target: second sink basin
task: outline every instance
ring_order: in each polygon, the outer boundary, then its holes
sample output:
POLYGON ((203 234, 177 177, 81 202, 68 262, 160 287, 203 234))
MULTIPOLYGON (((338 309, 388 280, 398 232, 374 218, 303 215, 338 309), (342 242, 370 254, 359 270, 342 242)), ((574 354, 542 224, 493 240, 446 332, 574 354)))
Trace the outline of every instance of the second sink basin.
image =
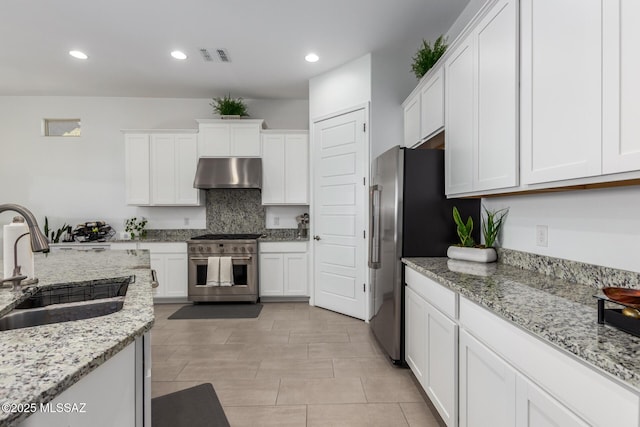
POLYGON ((79 302, 107 298, 111 298, 121 296, 125 296, 128 289, 128 285, 136 280, 133 276, 111 278, 94 280, 80 283, 55 285, 39 289, 31 296, 16 306, 17 309, 27 309, 39 307, 43 307, 56 304, 79 302))

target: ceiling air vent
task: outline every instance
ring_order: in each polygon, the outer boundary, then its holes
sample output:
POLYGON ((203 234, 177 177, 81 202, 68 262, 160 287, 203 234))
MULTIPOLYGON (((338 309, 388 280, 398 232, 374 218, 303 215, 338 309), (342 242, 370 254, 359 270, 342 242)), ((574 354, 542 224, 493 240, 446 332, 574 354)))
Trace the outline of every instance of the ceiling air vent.
POLYGON ((231 62, 229 55, 227 50, 222 48, 201 48, 200 53, 204 61, 209 62, 231 62))
POLYGON ((221 62, 230 62, 230 59, 228 53, 226 49, 216 49, 217 54, 221 62))

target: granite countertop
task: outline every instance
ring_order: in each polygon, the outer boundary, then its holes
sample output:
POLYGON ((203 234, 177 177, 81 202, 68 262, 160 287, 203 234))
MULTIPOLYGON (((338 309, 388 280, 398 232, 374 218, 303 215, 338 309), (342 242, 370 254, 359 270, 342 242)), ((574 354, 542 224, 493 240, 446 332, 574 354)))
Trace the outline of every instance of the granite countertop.
MULTIPOLYGON (((605 372, 637 392, 640 391, 640 339, 608 325, 597 324, 597 303, 593 295, 600 292, 597 288, 569 282, 538 273, 499 263, 481 267, 464 262, 477 270, 478 275, 451 271, 448 258, 404 258, 403 263, 496 314, 528 332, 566 352, 570 353, 588 364, 605 372)), ((453 263, 453 269, 458 270, 453 263)))
MULTIPOLYGON (((45 287, 55 284, 76 283, 91 280, 135 275, 135 282, 129 285, 122 310, 112 314, 95 318, 6 331, 0 331, 0 403, 44 403, 48 402, 123 349, 137 337, 150 330, 154 322, 149 255, 148 251, 90 251, 57 251, 46 254, 35 254, 35 272, 40 281, 36 286, 45 287)), ((28 297, 30 293, 16 292, 2 288, 0 292, 0 315, 6 314, 17 304, 28 297)), ((10 426, 25 418, 27 414, 0 412, 0 426, 10 426)))

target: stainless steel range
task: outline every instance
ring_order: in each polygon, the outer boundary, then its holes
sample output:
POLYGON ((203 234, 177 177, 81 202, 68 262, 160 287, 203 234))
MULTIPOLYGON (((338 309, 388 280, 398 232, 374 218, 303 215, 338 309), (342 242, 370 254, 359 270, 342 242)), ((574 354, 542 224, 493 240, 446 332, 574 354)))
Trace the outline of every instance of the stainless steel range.
POLYGON ((201 236, 195 237, 188 241, 188 300, 196 302, 245 301, 254 302, 258 301, 258 268, 257 239, 261 234, 208 234, 201 236), (230 273, 232 285, 228 286, 215 285, 215 281, 212 282, 209 266, 220 261, 225 261, 230 262, 230 273))

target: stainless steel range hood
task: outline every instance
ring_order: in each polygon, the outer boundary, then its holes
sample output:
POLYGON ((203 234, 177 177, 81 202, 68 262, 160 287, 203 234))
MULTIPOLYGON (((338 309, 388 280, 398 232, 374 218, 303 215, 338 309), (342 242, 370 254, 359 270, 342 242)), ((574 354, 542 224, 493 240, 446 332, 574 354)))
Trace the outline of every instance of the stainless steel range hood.
POLYGON ((262 183, 262 165, 261 158, 247 158, 235 157, 223 158, 201 157, 198 162, 194 183, 194 188, 205 189, 227 188, 248 189, 261 189, 262 183))

